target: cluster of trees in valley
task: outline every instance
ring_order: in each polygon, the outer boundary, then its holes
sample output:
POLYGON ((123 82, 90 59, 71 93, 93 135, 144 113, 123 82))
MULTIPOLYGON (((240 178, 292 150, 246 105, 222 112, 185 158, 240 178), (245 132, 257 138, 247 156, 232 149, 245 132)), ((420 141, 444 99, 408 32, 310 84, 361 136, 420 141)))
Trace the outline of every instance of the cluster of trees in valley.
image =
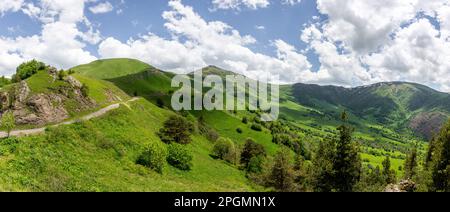
MULTIPOLYGON (((170 165, 188 171, 192 165, 190 162, 193 158, 182 146, 191 143, 189 135, 197 130, 202 135, 212 142, 214 146, 210 155, 218 160, 222 160, 228 164, 244 171, 249 179, 257 185, 282 192, 356 192, 405 191, 409 192, 420 191, 450 191, 450 122, 443 127, 440 134, 435 136, 430 143, 428 151, 424 156, 420 155, 416 148, 411 149, 405 161, 403 176, 397 175, 397 170, 391 169, 391 158, 387 156, 380 167, 364 166, 360 155, 362 146, 353 138, 354 129, 348 120, 347 114, 343 112, 342 117, 342 125, 338 127, 336 136, 319 142, 315 148, 306 148, 300 137, 291 129, 280 122, 264 123, 244 117, 241 122, 257 127, 251 127, 252 130, 259 131, 264 127, 271 131, 274 143, 280 146, 279 151, 273 156, 268 155, 263 145, 248 137, 243 146, 228 138, 220 137, 218 133, 207 125, 202 115, 196 120, 189 120, 181 115, 171 117, 164 125, 159 134, 163 143, 168 144, 169 156, 162 149, 143 152, 143 157, 158 157, 162 159, 149 159, 143 164, 161 172, 158 163, 163 163, 165 157, 170 165)), ((238 133, 242 133, 242 129, 237 129, 238 133)))

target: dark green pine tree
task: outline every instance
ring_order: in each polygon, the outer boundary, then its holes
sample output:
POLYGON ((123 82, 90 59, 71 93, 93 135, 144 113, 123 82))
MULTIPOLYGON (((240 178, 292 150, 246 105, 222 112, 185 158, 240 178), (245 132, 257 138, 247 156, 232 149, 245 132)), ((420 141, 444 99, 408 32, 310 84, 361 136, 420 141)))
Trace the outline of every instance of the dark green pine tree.
POLYGON ((312 166, 312 184, 314 188, 314 191, 319 192, 329 192, 333 191, 334 185, 334 176, 333 163, 335 156, 335 142, 324 140, 326 141, 321 141, 312 161, 313 165, 312 166))
POLYGON ((434 188, 433 190, 440 191, 450 192, 450 120, 442 129, 435 143, 436 147, 435 157, 433 157, 433 163, 432 176, 433 180, 434 188))
POLYGON ((382 175, 385 182, 387 184, 395 183, 396 180, 395 173, 392 169, 391 171, 391 163, 389 155, 388 157, 384 158, 386 159, 382 162, 383 168, 382 175))
POLYGON ((430 140, 428 149, 427 154, 425 160, 425 167, 427 170, 429 169, 433 159, 433 155, 436 148, 436 139, 437 139, 435 135, 434 134, 431 140, 430 140))
POLYGON ((405 162, 405 167, 404 165, 405 170, 405 174, 404 178, 407 179, 414 179, 412 178, 416 176, 416 169, 418 165, 417 160, 417 149, 415 146, 409 154, 405 162))
POLYGON ((361 173, 361 169, 362 165, 361 160, 359 153, 359 148, 357 144, 352 141, 352 135, 354 131, 354 128, 348 125, 348 116, 346 112, 343 112, 341 116, 343 123, 338 129, 339 131, 339 139, 336 143, 336 156, 334 161, 333 168, 335 174, 334 179, 335 185, 335 189, 340 192, 349 192, 353 191, 354 185, 359 181, 361 173))

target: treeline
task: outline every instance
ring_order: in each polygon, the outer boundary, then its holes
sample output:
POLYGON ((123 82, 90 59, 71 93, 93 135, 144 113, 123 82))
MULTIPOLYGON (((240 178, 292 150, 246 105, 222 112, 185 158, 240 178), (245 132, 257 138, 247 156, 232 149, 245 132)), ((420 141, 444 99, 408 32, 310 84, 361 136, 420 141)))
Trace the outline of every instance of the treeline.
MULTIPOLYGON (((227 138, 220 137, 218 133, 207 125, 202 116, 195 120, 191 120, 179 115, 173 116, 168 119, 159 133, 162 143, 152 144, 147 150, 143 152, 137 163, 147 166, 161 173, 166 162, 171 165, 182 170, 189 171, 192 167, 192 155, 185 146, 191 142, 190 136, 195 130, 215 144, 210 155, 218 160, 222 160, 244 171, 249 179, 256 184, 281 192, 369 192, 392 191, 450 191, 450 121, 443 128, 440 133, 430 142, 429 149, 426 155, 420 156, 416 148, 412 148, 405 161, 404 168, 404 176, 398 178, 396 172, 391 167, 391 159, 388 155, 382 163, 382 167, 364 166, 360 155, 361 150, 360 144, 353 139, 354 129, 348 120, 348 115, 344 112, 341 117, 342 123, 337 129, 337 134, 334 138, 321 140, 314 150, 310 150, 296 133, 279 123, 275 122, 265 126, 272 132, 273 142, 281 146, 276 156, 269 156, 263 146, 249 137, 242 146, 227 138)), ((242 123, 248 123, 249 119, 243 118, 242 123)))

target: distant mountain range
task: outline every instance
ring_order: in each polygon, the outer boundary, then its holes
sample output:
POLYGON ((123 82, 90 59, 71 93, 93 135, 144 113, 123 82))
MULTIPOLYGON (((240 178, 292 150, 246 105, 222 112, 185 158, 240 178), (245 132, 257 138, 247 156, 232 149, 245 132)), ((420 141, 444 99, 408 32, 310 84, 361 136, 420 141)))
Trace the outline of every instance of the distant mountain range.
MULTIPOLYGON (((430 139, 434 133, 438 131, 442 125, 450 116, 450 94, 438 91, 420 84, 407 82, 383 82, 370 85, 351 88, 347 88, 338 86, 323 86, 312 84, 307 84, 299 83, 291 85, 282 86, 282 89, 286 95, 292 97, 298 104, 322 111, 337 113, 342 110, 348 110, 358 117, 365 120, 386 126, 399 131, 407 131, 409 128, 416 135, 426 139, 430 139)), ((208 75, 212 74, 222 76, 228 75, 236 73, 213 66, 209 66, 203 69, 203 74, 208 75)))
POLYGON ((298 102, 303 105, 324 110, 334 110, 337 106, 345 108, 349 110, 359 117, 366 119, 372 119, 381 124, 391 126, 395 128, 410 128, 416 133, 429 139, 433 133, 437 131, 445 120, 448 119, 450 112, 450 94, 437 91, 426 86, 414 83, 400 82, 386 82, 371 85, 353 88, 348 88, 333 86, 324 86, 304 84, 296 84, 292 86, 293 94, 298 102))

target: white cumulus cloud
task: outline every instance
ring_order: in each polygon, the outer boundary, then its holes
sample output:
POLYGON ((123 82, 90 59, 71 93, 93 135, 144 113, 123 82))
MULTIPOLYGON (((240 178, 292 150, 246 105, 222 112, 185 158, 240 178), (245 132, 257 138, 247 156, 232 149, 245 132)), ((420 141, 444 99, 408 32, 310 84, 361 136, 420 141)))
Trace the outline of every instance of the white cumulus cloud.
POLYGON ((114 8, 111 3, 107 2, 103 2, 91 7, 89 7, 89 9, 92 13, 97 14, 107 13, 113 11, 114 8))
POLYGON ((18 11, 22 6, 24 2, 24 0, 0 0, 0 15, 2 15, 6 12, 11 11, 18 11))
POLYGON ((265 8, 269 6, 270 4, 269 0, 213 0, 212 2, 214 6, 214 9, 220 9, 224 10, 229 9, 234 9, 238 10, 242 7, 244 7, 252 9, 265 8))
POLYGON ((85 2, 91 1, 69 0, 62 1, 58 0, 41 0, 36 4, 30 3, 22 4, 22 11, 29 16, 38 20, 42 26, 42 30, 37 34, 24 37, 0 37, 0 74, 5 75, 11 75, 15 72, 15 68, 22 62, 33 59, 37 59, 60 68, 68 68, 80 64, 89 62, 98 59, 89 52, 85 50, 86 42, 93 43, 100 41, 98 30, 94 30, 87 19, 84 15, 85 2), (83 23, 90 28, 87 32, 80 31, 77 25, 83 23))
POLYGON ((273 57, 254 52, 248 47, 257 41, 252 37, 247 35, 242 35, 235 29, 225 23, 218 21, 207 22, 190 7, 184 5, 179 1, 170 1, 169 5, 171 9, 163 14, 166 29, 171 33, 173 39, 165 39, 153 34, 142 36, 135 39, 130 39, 125 43, 111 37, 102 42, 99 47, 99 54, 104 58, 117 57, 130 57, 139 59, 154 65, 162 69, 179 73, 185 73, 197 70, 207 65, 214 65, 238 72, 254 78, 265 75, 275 76, 279 75, 281 82, 315 81, 328 76, 323 72, 314 73, 309 70, 311 66, 304 55, 297 51, 295 47, 281 40, 277 40, 273 42, 277 56, 273 57))

